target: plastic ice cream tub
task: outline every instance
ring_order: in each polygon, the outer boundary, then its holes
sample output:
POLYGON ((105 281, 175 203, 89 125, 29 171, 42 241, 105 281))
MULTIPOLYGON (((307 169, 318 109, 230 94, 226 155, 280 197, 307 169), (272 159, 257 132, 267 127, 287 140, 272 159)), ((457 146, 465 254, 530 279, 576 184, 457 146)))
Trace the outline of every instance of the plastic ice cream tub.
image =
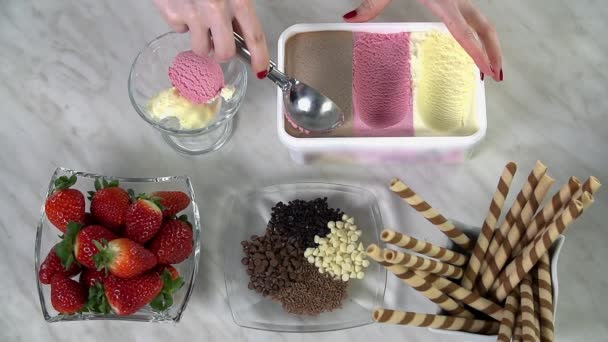
MULTIPOLYGON (((345 86, 339 82, 340 76, 352 77, 351 65, 343 61, 352 60, 352 51, 341 51, 334 53, 330 50, 348 40, 343 37, 338 40, 328 36, 327 39, 318 39, 319 44, 305 48, 309 51, 315 51, 327 66, 322 72, 315 70, 310 72, 305 68, 300 68, 300 75, 293 75, 306 83, 317 83, 322 85, 320 91, 334 100, 345 112, 347 120, 344 126, 326 134, 305 134, 293 128, 285 118, 283 100, 281 90, 277 88, 277 129, 280 140, 288 149, 293 160, 299 163, 332 162, 361 163, 418 162, 435 162, 458 163, 471 157, 475 148, 484 138, 487 128, 487 122, 484 84, 477 75, 472 86, 473 97, 467 115, 474 124, 474 128, 457 134, 436 132, 432 134, 400 134, 407 129, 396 126, 381 131, 387 133, 353 134, 347 133, 361 125, 359 117, 353 117, 354 102, 351 98, 352 84, 345 86), (316 79, 312 82, 305 78, 309 76, 316 79)), ((368 23, 362 24, 331 23, 327 24, 297 24, 286 29, 281 35, 278 42, 278 68, 288 72, 294 62, 288 63, 288 57, 300 54, 291 47, 290 39, 302 33, 325 34, 332 32, 340 32, 354 37, 353 32, 388 33, 398 33, 403 32, 414 33, 436 31, 449 33, 443 23, 368 23)), ((416 112, 416 97, 412 95, 413 111, 416 112)), ((419 119, 413 119, 414 125, 418 124, 419 119)), ((474 72, 479 76, 479 70, 475 67, 474 72)), ((310 62, 313 68, 317 63, 310 62)))

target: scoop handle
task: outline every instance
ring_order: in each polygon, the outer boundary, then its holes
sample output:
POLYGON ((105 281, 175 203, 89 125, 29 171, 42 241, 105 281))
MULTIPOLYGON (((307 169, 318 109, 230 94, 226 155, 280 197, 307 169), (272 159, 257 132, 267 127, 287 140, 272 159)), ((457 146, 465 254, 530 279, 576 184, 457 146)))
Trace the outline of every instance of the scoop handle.
MULTIPOLYGON (((288 90, 291 86, 292 82, 291 78, 286 75, 277 69, 276 64, 271 60, 269 60, 269 67, 268 74, 267 78, 274 82, 278 86, 284 91, 288 90)), ((236 45, 237 53, 251 65, 251 53, 247 48, 246 44, 244 40, 240 35, 235 32, 232 33, 234 37, 236 45)))

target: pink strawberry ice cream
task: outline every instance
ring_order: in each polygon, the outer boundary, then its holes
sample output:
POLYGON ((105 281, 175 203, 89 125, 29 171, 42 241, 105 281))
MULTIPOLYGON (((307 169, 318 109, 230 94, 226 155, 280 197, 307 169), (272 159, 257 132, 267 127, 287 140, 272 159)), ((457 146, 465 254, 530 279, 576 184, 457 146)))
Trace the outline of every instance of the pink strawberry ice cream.
POLYGON ((384 129, 398 124, 405 123, 407 127, 399 127, 399 131, 406 131, 406 135, 410 135, 413 130, 413 108, 410 62, 410 47, 409 34, 404 32, 387 34, 360 32, 356 32, 354 36, 353 53, 353 101, 356 127, 358 121, 369 129, 384 129))
POLYGON ((218 96, 224 85, 224 76, 221 67, 216 61, 209 57, 205 57, 197 55, 192 51, 185 51, 178 54, 169 68, 169 77, 173 85, 183 97, 196 104, 208 103, 218 96))

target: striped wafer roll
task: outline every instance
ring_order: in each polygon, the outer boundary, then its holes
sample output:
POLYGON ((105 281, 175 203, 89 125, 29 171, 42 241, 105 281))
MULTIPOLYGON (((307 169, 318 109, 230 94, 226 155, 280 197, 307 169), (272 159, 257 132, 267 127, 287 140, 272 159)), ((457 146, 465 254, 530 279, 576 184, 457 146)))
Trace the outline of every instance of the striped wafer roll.
POLYGON ((472 242, 468 236, 463 233, 460 229, 456 228, 452 222, 448 220, 435 209, 429 205, 426 201, 400 180, 395 178, 390 183, 390 190, 394 192, 413 208, 420 213, 430 222, 437 227, 456 244, 465 250, 468 250, 472 248, 472 242))
POLYGON ((534 280, 535 276, 531 275, 531 284, 533 292, 534 316, 533 316, 535 327, 537 327, 538 331, 537 341, 541 342, 540 341, 541 335, 541 330, 539 317, 540 313, 540 308, 538 300, 538 289, 534 280))
POLYGON ((523 249, 522 253, 513 260, 509 264, 501 273, 495 282, 492 293, 494 298, 499 302, 503 301, 508 294, 521 282, 524 277, 534 266, 542 255, 545 254, 558 237, 566 231, 568 227, 580 214, 582 210, 582 202, 577 200, 573 200, 566 211, 555 221, 540 234, 527 246, 523 249))
MULTIPOLYGON (((594 195, 602 185, 596 177, 590 176, 576 192, 572 195, 572 199, 583 200, 583 196, 584 192, 588 192, 592 195, 594 195)), ((569 203, 565 203, 562 207, 556 214, 553 218, 554 220, 561 215, 569 203)))
POLYGON ((499 323, 495 321, 488 321, 448 316, 435 315, 392 310, 379 308, 374 310, 373 315, 374 322, 383 323, 388 323, 440 329, 459 331, 492 335, 498 333, 499 323))
POLYGON ((513 247, 517 245, 533 217, 535 212, 543 200, 549 189, 555 180, 547 174, 544 174, 538 184, 529 200, 524 207, 513 225, 509 231, 506 238, 497 250, 493 258, 488 261, 488 272, 483 273, 479 285, 480 293, 487 293, 498 275, 510 257, 513 247))
POLYGON ((461 278, 463 274, 463 269, 457 266, 456 266, 426 258, 420 257, 410 254, 388 249, 383 250, 383 258, 391 264, 400 265, 413 270, 419 270, 437 274, 439 275, 457 279, 461 278))
MULTIPOLYGON (((517 196, 499 229, 495 230, 494 235, 491 241, 483 261, 482 261, 479 273, 482 275, 488 271, 489 261, 493 259, 495 254, 507 235, 510 228, 515 222, 521 211, 526 204, 533 193, 540 180, 547 170, 546 166, 539 161, 537 161, 533 169, 528 176, 526 184, 524 186, 517 196)), ((484 295, 488 292, 479 286, 475 286, 480 294, 484 295)))
POLYGON ((541 342, 550 342, 554 341, 554 318, 553 314, 554 310, 553 298, 553 294, 549 255, 546 252, 540 259, 537 265, 536 282, 538 289, 538 300, 540 309, 539 310, 540 314, 541 342))
POLYGON ((536 235, 539 231, 545 227, 545 225, 551 221, 557 212, 569 202, 573 195, 581 186, 580 181, 575 177, 571 177, 567 184, 563 185, 557 193, 552 198, 550 202, 546 204, 543 208, 533 219, 531 223, 525 231, 525 234, 520 241, 514 248, 512 254, 513 256, 517 256, 521 251, 536 235))
POLYGON ((392 230, 384 229, 380 236, 382 241, 428 256, 453 265, 462 266, 467 262, 467 256, 463 254, 419 240, 413 237, 392 230))
POLYGON ((526 275, 522 281, 520 287, 520 309, 522 313, 522 340, 525 342, 535 342, 539 340, 539 328, 536 324, 534 307, 534 300, 531 279, 529 275, 526 275))
POLYGON ((498 321, 500 321, 504 318, 505 311, 501 306, 477 294, 446 279, 431 273, 415 271, 416 274, 422 277, 429 282, 435 287, 453 298, 458 300, 471 307, 493 318, 498 321))
POLYGON ((380 247, 372 244, 368 247, 366 251, 369 257, 383 266, 398 277, 406 284, 419 292, 424 296, 436 304, 448 313, 455 316, 466 317, 472 318, 473 314, 465 309, 464 307, 451 298, 446 295, 441 291, 434 287, 428 282, 403 266, 391 264, 385 261, 382 255, 382 251, 380 247))
POLYGON ((505 312, 500 325, 498 335, 497 342, 510 342, 512 337, 515 324, 516 315, 519 308, 519 296, 517 291, 513 291, 506 299, 505 308, 505 312))
POLYGON ((489 210, 485 219, 479 236, 473 250, 466 268, 462 281, 462 286, 467 289, 471 290, 477 278, 481 266, 481 262, 484 258, 498 220, 501 214, 504 203, 509 191, 510 186, 517 169, 517 164, 513 162, 509 162, 505 167, 501 175, 497 187, 490 204, 489 210))
POLYGON ((513 342, 521 342, 522 340, 522 314, 521 310, 518 310, 516 317, 514 330, 513 328, 513 342))

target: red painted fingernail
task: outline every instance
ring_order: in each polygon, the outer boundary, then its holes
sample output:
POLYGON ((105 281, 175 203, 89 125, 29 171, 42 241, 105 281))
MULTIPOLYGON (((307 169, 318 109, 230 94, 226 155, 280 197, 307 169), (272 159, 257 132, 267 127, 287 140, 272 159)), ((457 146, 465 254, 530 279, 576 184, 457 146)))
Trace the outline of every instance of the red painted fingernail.
POLYGON ((352 10, 354 11, 351 11, 343 15, 343 18, 346 19, 350 19, 356 16, 357 15, 357 11, 356 10, 352 10))
POLYGON ((501 68, 499 75, 499 80, 502 81, 503 81, 503 71, 501 68))
POLYGON ((257 73, 257 78, 259 79, 263 79, 267 77, 268 73, 268 71, 266 70, 262 71, 257 73))
POLYGON ((483 82, 484 79, 484 73, 480 71, 480 77, 483 82))

